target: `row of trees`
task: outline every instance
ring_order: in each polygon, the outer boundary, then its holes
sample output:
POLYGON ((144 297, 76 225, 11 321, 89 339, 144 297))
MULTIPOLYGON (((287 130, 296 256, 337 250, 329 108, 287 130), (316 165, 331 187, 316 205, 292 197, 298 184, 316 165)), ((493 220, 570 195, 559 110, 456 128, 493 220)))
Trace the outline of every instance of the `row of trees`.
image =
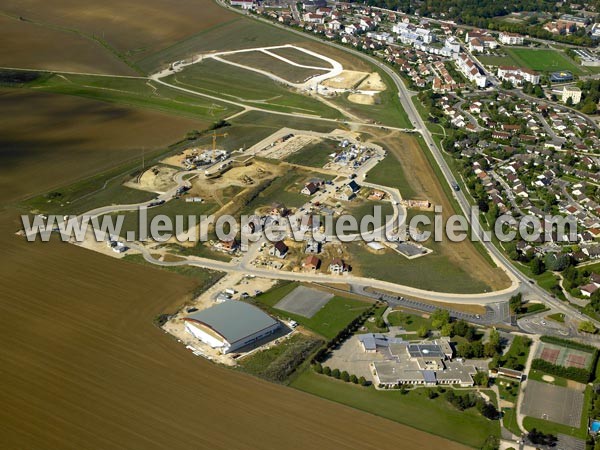
POLYGON ((332 370, 331 368, 327 366, 323 367, 320 363, 316 363, 312 365, 312 366, 316 373, 322 374, 341 380, 345 382, 350 382, 354 384, 358 384, 362 386, 369 386, 370 382, 366 380, 364 376, 358 377, 352 373, 352 375, 345 371, 341 371, 337 368, 332 370))

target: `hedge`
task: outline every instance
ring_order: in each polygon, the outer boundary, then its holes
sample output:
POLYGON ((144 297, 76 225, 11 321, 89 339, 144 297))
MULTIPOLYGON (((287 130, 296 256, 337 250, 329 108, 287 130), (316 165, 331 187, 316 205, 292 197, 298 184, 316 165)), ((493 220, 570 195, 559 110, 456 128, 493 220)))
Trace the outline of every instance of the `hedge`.
POLYGON ((534 359, 532 363, 532 368, 541 371, 564 378, 570 379, 582 383, 586 383, 590 381, 591 371, 584 369, 572 367, 566 367, 553 364, 541 359, 534 359))

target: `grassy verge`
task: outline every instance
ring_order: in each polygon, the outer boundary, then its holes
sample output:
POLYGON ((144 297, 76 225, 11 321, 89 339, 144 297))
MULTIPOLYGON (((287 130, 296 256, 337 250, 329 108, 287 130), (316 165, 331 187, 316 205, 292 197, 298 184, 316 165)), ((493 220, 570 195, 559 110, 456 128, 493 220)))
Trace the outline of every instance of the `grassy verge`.
POLYGON ((323 344, 322 340, 296 333, 289 338, 278 344, 251 354, 243 359, 238 360, 238 368, 243 371, 267 380, 273 382, 283 382, 319 347, 323 344))

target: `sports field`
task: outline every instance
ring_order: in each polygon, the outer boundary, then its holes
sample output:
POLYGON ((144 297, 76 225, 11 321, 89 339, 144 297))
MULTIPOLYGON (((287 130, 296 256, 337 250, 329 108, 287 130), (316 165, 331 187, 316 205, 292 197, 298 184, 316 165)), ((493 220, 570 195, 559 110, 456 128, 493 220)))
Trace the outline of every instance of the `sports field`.
POLYGON ((273 306, 277 309, 309 318, 314 316, 320 309, 324 307, 333 296, 331 293, 303 286, 298 286, 273 306))
POLYGON ((581 68, 564 53, 557 50, 549 49, 538 49, 516 48, 511 47, 503 49, 518 66, 523 66, 541 72, 552 72, 562 70, 567 70, 577 75, 582 73, 581 68))
POLYGON ((527 416, 565 425, 576 428, 580 427, 584 397, 583 391, 579 390, 557 386, 533 380, 529 380, 525 392, 525 396, 523 400, 523 413, 527 416))
POLYGON ((592 362, 592 353, 576 349, 568 348, 548 343, 542 343, 539 347, 535 357, 546 361, 552 364, 567 367, 573 367, 583 369, 589 369, 592 362))

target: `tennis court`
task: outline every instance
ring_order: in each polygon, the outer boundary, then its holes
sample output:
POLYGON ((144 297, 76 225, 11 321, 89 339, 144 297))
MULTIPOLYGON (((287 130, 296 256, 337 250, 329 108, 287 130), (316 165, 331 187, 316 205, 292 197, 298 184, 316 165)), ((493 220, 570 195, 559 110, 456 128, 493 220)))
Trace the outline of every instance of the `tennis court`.
POLYGON ((537 353, 536 358, 542 359, 552 364, 567 367, 572 367, 584 369, 588 369, 592 362, 592 353, 587 352, 577 349, 569 348, 544 342, 539 348, 537 353))

